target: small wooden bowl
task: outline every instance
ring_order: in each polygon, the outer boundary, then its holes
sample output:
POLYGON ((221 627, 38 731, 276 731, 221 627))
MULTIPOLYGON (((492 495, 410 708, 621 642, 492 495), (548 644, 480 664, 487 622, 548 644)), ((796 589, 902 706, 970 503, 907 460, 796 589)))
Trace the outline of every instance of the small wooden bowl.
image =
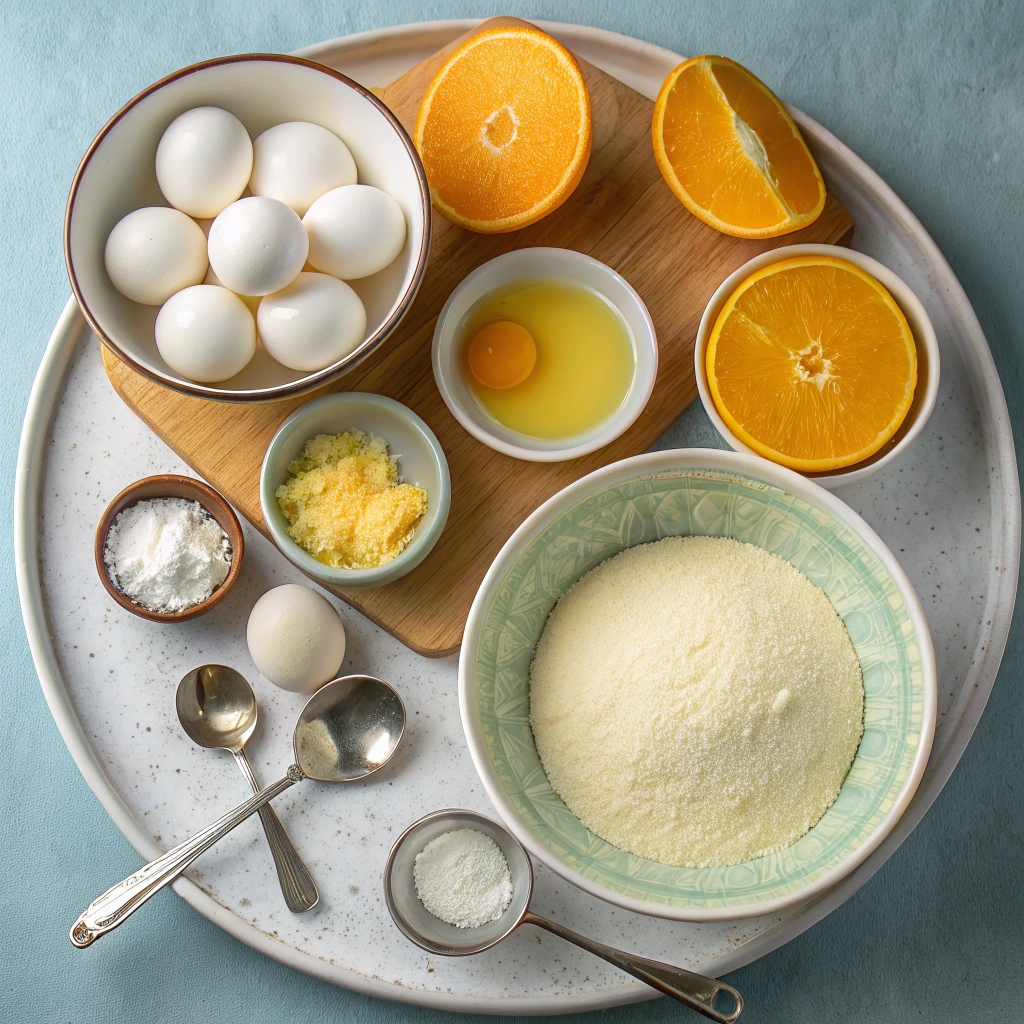
POLYGON ((183 622, 206 613, 222 600, 239 575, 244 551, 244 538, 239 520, 226 500, 206 483, 193 478, 171 474, 163 474, 140 479, 121 491, 109 504, 99 522, 95 536, 94 553, 96 568, 105 589, 120 606, 139 616, 152 621, 170 623, 183 622), (156 612, 134 603, 114 586, 107 573, 104 557, 107 536, 115 518, 125 508, 145 499, 178 497, 196 501, 206 509, 226 533, 232 552, 232 560, 228 575, 207 600, 178 612, 156 612))

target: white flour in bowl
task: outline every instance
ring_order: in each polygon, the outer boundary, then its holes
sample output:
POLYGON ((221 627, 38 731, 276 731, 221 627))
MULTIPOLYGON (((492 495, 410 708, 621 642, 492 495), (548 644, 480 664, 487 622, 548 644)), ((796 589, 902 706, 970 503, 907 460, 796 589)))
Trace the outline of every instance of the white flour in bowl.
POLYGON ((226 578, 231 567, 232 553, 227 534, 213 516, 197 501, 176 497, 142 499, 125 508, 115 517, 105 540, 104 561, 110 580, 117 589, 135 603, 155 612, 179 612, 207 600, 226 578))
POLYGON ((860 665, 846 629, 826 594, 788 562, 757 547, 725 538, 670 538, 625 550, 597 566, 564 594, 552 610, 536 649, 530 677, 530 717, 538 753, 553 788, 586 827, 618 848, 666 864, 699 867, 737 863, 777 851, 803 836, 833 803, 854 758, 863 730, 864 693, 860 665))

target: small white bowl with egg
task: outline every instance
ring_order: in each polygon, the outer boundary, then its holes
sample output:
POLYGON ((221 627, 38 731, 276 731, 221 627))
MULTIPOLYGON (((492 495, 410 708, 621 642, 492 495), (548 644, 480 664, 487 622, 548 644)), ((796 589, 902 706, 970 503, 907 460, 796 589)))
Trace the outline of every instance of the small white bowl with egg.
POLYGON ((643 412, 652 394, 657 377, 659 353, 655 326, 643 301, 633 287, 611 267, 586 254, 574 250, 551 247, 533 247, 511 251, 486 262, 464 278, 454 290, 437 318, 432 345, 432 366, 438 389, 451 414, 473 437, 499 452, 524 461, 557 462, 575 459, 604 447, 625 432, 643 412), (633 373, 621 403, 607 418, 583 434, 566 438, 552 439, 531 436, 509 428, 490 414, 469 384, 461 364, 466 321, 479 301, 518 281, 564 281, 598 295, 616 311, 626 329, 633 353, 633 373))
MULTIPOLYGON (((242 402, 278 400, 310 390, 345 372, 384 343, 410 308, 424 274, 430 233, 429 195, 423 168, 408 135, 388 108, 366 89, 336 71, 307 60, 281 54, 248 54, 214 59, 179 70, 142 91, 113 116, 91 144, 74 178, 65 217, 65 255, 74 294, 90 327, 114 355, 154 382, 195 397, 242 402), (360 267, 344 266, 351 278, 337 287, 316 287, 309 270, 321 270, 306 243, 319 227, 329 238, 337 201, 321 203, 313 228, 303 221, 333 180, 315 180, 317 169, 348 152, 354 166, 344 185, 374 186, 392 198, 404 220, 404 243, 386 269, 356 278, 360 267), (258 339, 256 303, 241 291, 249 283, 264 296, 284 276, 294 283, 296 269, 305 270, 293 317, 324 327, 323 309, 344 306, 350 331, 328 366, 308 358, 310 338, 296 337, 295 324, 267 309, 267 339, 258 339), (222 284, 240 293, 239 307, 222 302, 208 312, 224 325, 225 346, 187 376, 181 371, 195 345, 187 330, 170 331, 166 316, 164 349, 178 368, 162 357, 155 339, 156 321, 168 289, 175 292, 177 325, 200 320, 211 301, 210 287, 222 284), (170 257, 141 276, 129 244, 106 248, 111 232, 134 210, 143 230, 146 218, 167 222, 173 213, 181 223, 168 224, 170 257), (204 178, 186 166, 192 118, 212 129, 222 143, 204 178), (282 247, 268 265, 253 265, 239 249, 247 233, 281 235, 282 247), (303 157, 307 173, 298 176, 286 166, 292 154, 303 157), (204 281, 194 280, 201 250, 210 267, 204 281), (209 237, 207 245, 200 241, 188 218, 209 237), (251 332, 242 313, 243 302, 254 321, 251 332), (227 197, 231 203, 214 219, 210 216, 227 197), (216 379, 240 364, 243 368, 225 379, 216 379)), ((320 259, 343 260, 347 253, 328 253, 320 259)), ((350 219, 357 214, 339 204, 350 219)))

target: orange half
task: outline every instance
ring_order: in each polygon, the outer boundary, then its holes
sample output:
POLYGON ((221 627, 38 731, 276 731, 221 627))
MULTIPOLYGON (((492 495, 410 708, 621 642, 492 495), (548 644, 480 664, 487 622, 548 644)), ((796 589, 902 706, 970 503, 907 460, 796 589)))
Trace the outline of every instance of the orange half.
POLYGON ((493 233, 517 230, 540 219, 562 204, 578 185, 589 160, 592 133, 589 95, 579 66, 569 51, 540 30, 523 26, 490 28, 472 37, 452 54, 431 82, 421 103, 413 138, 423 163, 434 207, 452 221, 477 232, 493 233))
POLYGON ((746 238, 772 237, 795 231, 813 222, 823 210, 826 192, 822 176, 794 121, 771 90, 743 66, 725 57, 706 55, 687 60, 666 77, 656 101, 652 125, 652 138, 656 162, 666 182, 683 204, 701 220, 723 233, 746 238))
POLYGON ((723 306, 711 333, 704 361, 714 406, 735 436, 752 450, 777 463, 802 472, 823 472, 850 466, 874 455, 895 435, 911 407, 917 380, 917 354, 912 332, 900 307, 880 282, 852 263, 826 255, 790 258, 763 268, 743 281, 723 306))

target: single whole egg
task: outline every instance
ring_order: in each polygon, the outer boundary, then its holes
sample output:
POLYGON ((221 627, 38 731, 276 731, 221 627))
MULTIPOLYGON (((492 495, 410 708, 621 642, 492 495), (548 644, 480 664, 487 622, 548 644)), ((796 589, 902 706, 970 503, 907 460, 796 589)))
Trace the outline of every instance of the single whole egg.
POLYGON ((346 647, 345 630, 337 611, 324 597, 307 587, 296 584, 287 584, 275 588, 262 595, 251 610, 247 626, 247 642, 252 660, 261 674, 280 688, 298 693, 310 694, 337 676, 344 658, 346 647))
POLYGON ((302 272, 285 288, 264 297, 260 303, 257 315, 258 330, 264 346, 273 358, 291 369, 307 372, 323 369, 352 352, 364 339, 366 328, 366 314, 361 299, 348 284, 334 277, 319 273, 302 272))
POLYGON ((202 229, 189 217, 177 210, 166 207, 148 207, 135 210, 117 223, 108 237, 104 252, 105 267, 113 285, 130 300, 147 305, 161 305, 176 292, 202 281, 207 269, 207 245, 202 229))
POLYGON ((256 328, 250 311, 239 297, 225 288, 207 284, 199 284, 176 293, 161 308, 155 323, 155 341, 160 355, 172 370, 193 381, 211 383, 226 380, 242 370, 254 356, 256 345, 256 328))
POLYGON ((156 154, 156 175, 161 191, 172 206, 194 218, 212 218, 241 196, 248 183, 253 164, 253 148, 248 133, 237 117, 219 107, 205 106, 192 109, 175 118, 162 135, 156 154))
POLYGON ((279 200, 262 196, 250 196, 232 203, 219 214, 210 228, 208 243, 209 263, 220 281, 232 291, 247 295, 266 295, 279 290, 294 280, 304 265, 308 254, 309 242, 303 223, 291 208, 279 200))
POLYGON ((381 271, 395 260, 404 246, 407 232, 404 214, 395 200, 385 192, 369 185, 353 184, 334 189, 323 195, 312 204, 303 219, 309 238, 309 262, 317 270, 345 280, 359 279, 381 271))
POLYGON ((330 190, 345 185, 355 184, 357 180, 356 165, 346 144, 337 136, 322 126, 308 122, 297 121, 279 124, 262 133, 253 143, 253 166, 249 186, 253 195, 267 196, 285 202, 302 218, 315 200, 330 190))

